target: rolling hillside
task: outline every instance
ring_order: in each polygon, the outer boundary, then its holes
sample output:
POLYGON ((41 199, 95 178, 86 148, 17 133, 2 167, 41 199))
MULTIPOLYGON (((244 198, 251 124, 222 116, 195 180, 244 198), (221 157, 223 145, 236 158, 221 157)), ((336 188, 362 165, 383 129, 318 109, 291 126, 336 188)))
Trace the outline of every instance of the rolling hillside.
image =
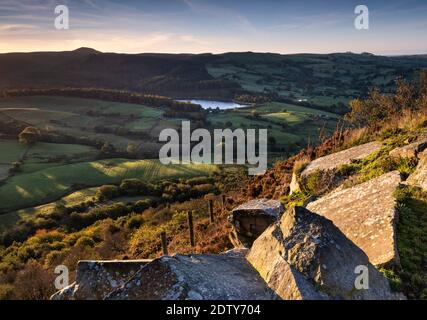
POLYGON ((332 110, 338 110, 352 98, 365 94, 368 89, 376 85, 386 92, 394 88, 394 80, 400 76, 411 78, 416 70, 427 68, 427 59, 425 55, 390 57, 350 53, 285 55, 265 53, 228 53, 215 55, 211 54, 127 54, 103 53, 87 48, 81 48, 74 51, 62 52, 11 53, 0 55, 0 89, 13 88, 80 87, 90 87, 122 89, 159 94, 177 98, 195 98, 230 99, 242 94, 272 95, 276 97, 318 106, 328 107, 332 110))

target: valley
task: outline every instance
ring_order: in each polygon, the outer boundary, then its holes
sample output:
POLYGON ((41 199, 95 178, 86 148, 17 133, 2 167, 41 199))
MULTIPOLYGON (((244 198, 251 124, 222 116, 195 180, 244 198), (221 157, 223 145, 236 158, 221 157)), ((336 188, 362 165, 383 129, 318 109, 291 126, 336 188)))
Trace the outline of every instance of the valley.
MULTIPOLYGON (((28 70, 20 69, 21 56, 0 55, 0 69, 9 74, 9 64, 17 66, 15 77, 6 76, 0 83, 0 271, 14 279, 14 270, 34 271, 41 277, 51 277, 49 270, 58 263, 67 264, 75 278, 77 261, 84 259, 144 259, 160 257, 162 250, 159 235, 165 233, 168 249, 173 253, 219 253, 234 247, 230 235, 229 211, 246 200, 256 198, 278 199, 287 208, 302 205, 313 197, 323 195, 317 188, 317 177, 307 182, 306 189, 289 195, 292 172, 315 158, 376 139, 385 144, 383 153, 402 145, 406 134, 420 134, 418 121, 415 129, 396 124, 397 118, 389 118, 401 141, 391 140, 372 129, 360 128, 348 117, 350 108, 358 121, 378 117, 367 112, 359 114, 348 101, 366 96, 367 106, 373 98, 369 90, 375 86, 382 90, 381 103, 396 90, 396 79, 404 75, 412 82, 421 67, 427 66, 426 57, 383 57, 364 54, 288 55, 246 53, 230 53, 218 55, 176 55, 146 54, 135 56, 103 53, 85 50, 72 52, 28 54, 27 58, 32 61, 28 70), (159 151, 165 143, 158 138, 163 129, 174 129, 180 136, 183 123, 190 123, 191 130, 205 128, 212 137, 215 129, 267 130, 268 170, 263 176, 248 177, 246 165, 228 164, 163 164, 159 159, 159 151), (28 71, 42 68, 47 82, 28 84, 24 81, 28 71), (195 230, 195 244, 189 246, 187 232, 190 211, 195 230), (110 72, 101 72, 97 63, 101 57, 109 63, 110 72), (68 62, 75 66, 73 74, 63 69, 68 62), (111 72, 129 76, 111 79, 111 72), (138 73, 129 66, 138 61, 138 73), (89 76, 89 71, 98 74, 96 81, 89 76), (57 62, 53 68, 46 56, 57 62), (52 74, 52 70, 65 72, 52 74)), ((410 175, 416 167, 412 162, 393 162, 381 153, 374 157, 371 164, 351 162, 347 167, 340 168, 339 179, 348 179, 347 184, 358 184, 395 170, 404 175, 410 175)), ((10 293, 10 283, 0 284, 0 299, 10 293)), ((393 282, 394 270, 383 270, 393 282)), ((43 298, 53 293, 50 287, 43 291, 43 298)), ((397 82, 401 92, 406 92, 403 82, 397 82)), ((417 109, 424 100, 416 100, 417 109)), ((24 286, 15 281, 14 286, 24 286)), ((404 100, 398 95, 398 103, 404 100)), ((24 291, 19 297, 27 297, 24 291)))

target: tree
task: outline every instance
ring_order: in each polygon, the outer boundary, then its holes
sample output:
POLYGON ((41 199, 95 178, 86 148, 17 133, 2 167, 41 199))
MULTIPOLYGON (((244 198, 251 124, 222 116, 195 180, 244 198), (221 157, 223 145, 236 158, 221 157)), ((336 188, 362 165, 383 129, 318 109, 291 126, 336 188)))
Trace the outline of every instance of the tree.
POLYGON ((26 127, 19 135, 19 142, 26 145, 30 146, 34 144, 39 141, 40 141, 41 137, 41 135, 40 130, 35 127, 26 127))
POLYGON ((108 142, 105 142, 101 148, 101 153, 105 155, 112 155, 117 152, 114 146, 108 142))
POLYGON ((20 161, 16 161, 12 163, 12 166, 9 170, 10 173, 13 174, 21 171, 22 162, 20 161))
POLYGON ((127 148, 127 150, 126 148, 128 154, 132 156, 133 156, 137 153, 138 149, 137 145, 134 143, 130 142, 129 144, 128 142, 127 148))
POLYGON ((259 113, 255 110, 252 110, 251 112, 251 116, 254 118, 258 118, 259 117, 259 113))
POLYGON ((393 97, 386 95, 381 94, 378 89, 372 89, 367 99, 357 99, 350 101, 350 107, 351 111, 346 115, 346 120, 355 125, 359 127, 365 127, 363 126, 373 127, 377 125, 395 113, 396 109, 393 101, 393 97))
POLYGON ((108 199, 112 199, 118 195, 119 193, 119 189, 117 186, 113 185, 102 185, 98 190, 96 195, 98 199, 103 200, 108 199))

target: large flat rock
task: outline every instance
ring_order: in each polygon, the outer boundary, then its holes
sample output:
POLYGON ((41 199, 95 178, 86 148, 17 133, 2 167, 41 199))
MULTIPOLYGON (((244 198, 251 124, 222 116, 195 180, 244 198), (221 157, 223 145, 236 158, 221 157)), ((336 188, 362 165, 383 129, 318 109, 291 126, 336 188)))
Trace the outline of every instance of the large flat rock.
POLYGON ((290 195, 301 190, 308 190, 305 188, 309 187, 308 193, 319 195, 324 194, 338 187, 344 180, 340 175, 336 174, 336 170, 340 168, 341 166, 349 164, 356 160, 364 159, 371 154, 380 150, 382 145, 380 142, 370 142, 322 157, 316 159, 309 163, 305 169, 299 174, 293 173, 290 185, 290 195))
POLYGON ((272 289, 283 299, 396 299, 403 297, 391 291, 387 279, 370 263, 366 254, 343 234, 331 221, 302 207, 295 207, 287 211, 278 222, 268 228, 254 243, 247 257, 248 261, 253 265, 272 289), (363 287, 357 286, 358 268, 365 268, 368 279, 368 286, 363 287))
POLYGON ((164 256, 153 261, 142 268, 121 287, 109 294, 105 299, 118 300, 125 300, 129 299, 136 300, 246 300, 250 299, 257 300, 273 299, 277 297, 251 265, 245 259, 246 250, 234 250, 226 253, 217 255, 204 254, 164 256))
POLYGON ((309 175, 317 171, 327 171, 336 169, 343 165, 350 164, 353 160, 357 160, 365 158, 369 155, 375 152, 380 150, 382 144, 376 141, 372 142, 361 145, 354 147, 313 160, 303 171, 301 174, 302 177, 309 175))
POLYGON ((399 256, 397 251, 396 234, 396 224, 398 217, 394 192, 401 182, 401 178, 399 172, 395 171, 383 175, 377 178, 350 188, 331 193, 331 194, 308 204, 307 209, 331 220, 344 234, 367 254, 371 263, 375 265, 385 265, 391 263, 399 263, 399 256))

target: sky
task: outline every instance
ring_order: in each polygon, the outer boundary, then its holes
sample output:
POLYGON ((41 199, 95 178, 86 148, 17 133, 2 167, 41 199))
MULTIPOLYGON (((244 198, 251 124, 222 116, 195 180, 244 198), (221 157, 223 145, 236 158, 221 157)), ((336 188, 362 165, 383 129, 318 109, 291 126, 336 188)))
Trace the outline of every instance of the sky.
POLYGON ((281 0, 61 0, 0 0, 0 52, 58 51, 73 50, 80 47, 89 47, 105 52, 137 53, 150 52, 183 53, 218 53, 236 51, 273 52, 287 54, 294 53, 369 52, 382 55, 427 54, 427 0, 299 0, 295 1, 281 0), (369 8, 369 30, 359 30, 355 28, 355 7, 362 4, 369 8), (69 10, 69 30, 59 30, 55 29, 55 8, 59 5, 66 5, 69 10))

